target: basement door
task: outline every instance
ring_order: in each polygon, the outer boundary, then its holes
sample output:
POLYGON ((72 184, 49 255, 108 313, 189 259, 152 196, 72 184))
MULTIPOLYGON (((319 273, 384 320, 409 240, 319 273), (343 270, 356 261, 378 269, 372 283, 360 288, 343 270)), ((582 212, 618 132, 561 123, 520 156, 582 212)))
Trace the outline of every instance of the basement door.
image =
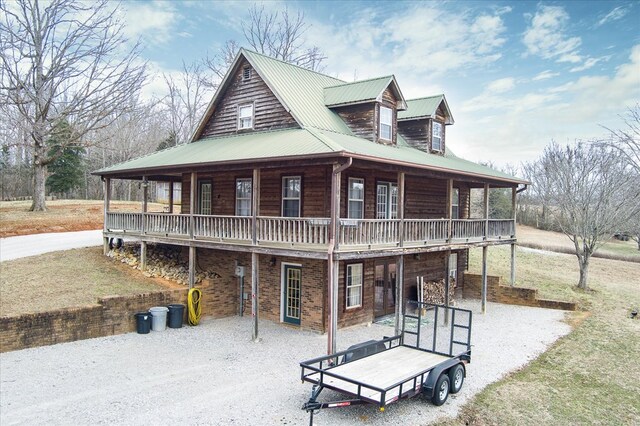
POLYGON ((395 261, 388 260, 383 262, 375 263, 374 308, 374 316, 377 318, 394 313, 395 313, 396 299, 396 265, 395 261))
POLYGON ((283 315, 283 321, 291 324, 300 325, 301 309, 301 268, 302 267, 284 264, 283 267, 283 306, 284 310, 283 315))

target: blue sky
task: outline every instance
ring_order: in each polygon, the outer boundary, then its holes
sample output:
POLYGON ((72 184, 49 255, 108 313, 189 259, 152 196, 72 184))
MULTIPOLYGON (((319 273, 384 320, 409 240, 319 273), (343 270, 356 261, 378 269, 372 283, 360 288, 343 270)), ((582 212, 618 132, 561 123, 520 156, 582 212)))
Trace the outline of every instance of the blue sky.
MULTIPOLYGON (((603 136, 607 133, 601 126, 617 128, 623 125, 618 116, 640 101, 640 3, 624 1, 510 2, 473 1, 457 2, 442 1, 424 2, 296 1, 263 3, 268 10, 301 10, 310 26, 305 35, 307 42, 321 48, 328 58, 324 64, 324 73, 349 81, 391 74, 395 75, 406 99, 444 92, 456 122, 447 128, 447 145, 462 157, 475 161, 493 161, 499 165, 534 160, 552 139, 564 144, 603 136)), ((156 72, 176 72, 184 61, 191 62, 215 51, 228 39, 243 40, 240 24, 252 2, 173 2, 138 1, 123 3, 128 34, 133 38, 142 37, 144 44, 143 58, 148 59, 156 72)), ((148 86, 148 91, 160 90, 160 79, 148 86)))

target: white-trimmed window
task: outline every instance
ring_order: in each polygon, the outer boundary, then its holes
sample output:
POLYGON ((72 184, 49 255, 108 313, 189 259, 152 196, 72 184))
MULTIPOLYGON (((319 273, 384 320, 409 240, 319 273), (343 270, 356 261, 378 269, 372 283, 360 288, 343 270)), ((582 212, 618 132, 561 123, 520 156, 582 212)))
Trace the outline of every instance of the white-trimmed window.
POLYGON ((452 205, 452 219, 458 219, 460 218, 459 213, 459 189, 457 188, 453 188, 452 197, 452 201, 451 199, 452 205))
POLYGON ((380 139, 392 141, 392 125, 393 121, 392 116, 392 109, 384 106, 380 106, 379 129, 379 135, 380 139))
POLYGON ((301 176, 286 176, 282 178, 282 217, 300 217, 301 211, 300 204, 301 206, 301 176))
POLYGON ((449 259, 449 277, 453 279, 453 280, 457 280, 458 257, 457 253, 451 253, 449 259))
POLYGON ((398 189, 397 184, 388 182, 380 182, 377 184, 376 197, 376 219, 397 219, 398 189))
POLYGON ((254 116, 254 104, 247 104, 245 105, 240 105, 238 108, 238 129, 249 129, 253 128, 254 116))
POLYGON ((432 123, 432 149, 435 151, 442 151, 442 131, 443 127, 441 123, 434 121, 432 123))
POLYGON ((364 179, 360 178, 348 178, 348 218, 353 219, 364 219, 364 179))
POLYGON ((251 216, 252 212, 251 208, 252 204, 252 178, 240 178, 236 180, 236 216, 251 216))
POLYGON ((346 308, 353 308, 362 306, 363 269, 363 263, 358 263, 356 264, 348 264, 346 267, 346 308))

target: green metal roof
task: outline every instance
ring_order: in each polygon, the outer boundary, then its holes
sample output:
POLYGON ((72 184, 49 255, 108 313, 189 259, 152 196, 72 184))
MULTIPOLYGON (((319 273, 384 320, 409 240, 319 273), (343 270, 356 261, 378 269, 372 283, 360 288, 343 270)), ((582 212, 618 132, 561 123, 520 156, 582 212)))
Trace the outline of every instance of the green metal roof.
POLYGON ((342 84, 324 88, 324 100, 326 106, 335 106, 360 103, 370 101, 380 100, 383 92, 393 80, 393 76, 386 76, 377 78, 342 84))
POLYGON ((453 123, 453 119, 450 112, 445 98, 443 94, 421 98, 407 100, 407 109, 404 111, 399 111, 396 118, 400 121, 422 118, 434 118, 439 105, 444 101, 447 112, 449 114, 451 123, 453 123))

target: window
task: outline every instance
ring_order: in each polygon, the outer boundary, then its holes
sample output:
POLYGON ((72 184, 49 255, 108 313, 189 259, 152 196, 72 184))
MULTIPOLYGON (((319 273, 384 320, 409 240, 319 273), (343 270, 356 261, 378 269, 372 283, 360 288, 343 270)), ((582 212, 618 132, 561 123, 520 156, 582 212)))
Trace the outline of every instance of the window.
POLYGON ((300 217, 301 191, 301 176, 288 176, 282 178, 282 217, 300 217))
POLYGON ((449 277, 454 280, 458 279, 457 278, 457 269, 458 257, 457 253, 452 253, 449 258, 449 277))
POLYGON ((442 151, 442 124, 438 122, 434 121, 433 120, 432 127, 432 149, 436 151, 442 151))
POLYGON ((252 75, 252 71, 250 67, 247 67, 243 68, 242 80, 245 81, 250 80, 252 75))
POLYGON ((212 211, 212 199, 211 195, 212 191, 212 185, 211 181, 199 181, 199 206, 198 210, 199 214, 206 215, 210 215, 212 211))
POLYGON ((353 219, 360 219, 364 218, 364 179, 358 178, 349 178, 348 183, 348 218, 353 219))
POLYGON ((254 108, 253 104, 249 104, 245 105, 239 106, 238 111, 238 129, 249 129, 253 128, 254 108))
POLYGON ((376 200, 376 219, 397 219, 398 188, 396 183, 383 182, 377 183, 376 200))
POLYGON ((357 264, 351 264, 347 265, 346 269, 346 308, 353 308, 362 306, 362 295, 363 273, 363 266, 362 262, 357 264))
POLYGON ((458 219, 460 218, 459 213, 459 189, 457 188, 453 188, 452 197, 451 204, 452 202, 452 219, 458 219))
POLYGON ((236 180, 236 216, 251 216, 252 212, 251 208, 252 206, 252 178, 241 178, 236 180))
POLYGON ((392 140, 392 109, 380 105, 380 122, 379 129, 380 127, 379 135, 380 139, 392 140))

